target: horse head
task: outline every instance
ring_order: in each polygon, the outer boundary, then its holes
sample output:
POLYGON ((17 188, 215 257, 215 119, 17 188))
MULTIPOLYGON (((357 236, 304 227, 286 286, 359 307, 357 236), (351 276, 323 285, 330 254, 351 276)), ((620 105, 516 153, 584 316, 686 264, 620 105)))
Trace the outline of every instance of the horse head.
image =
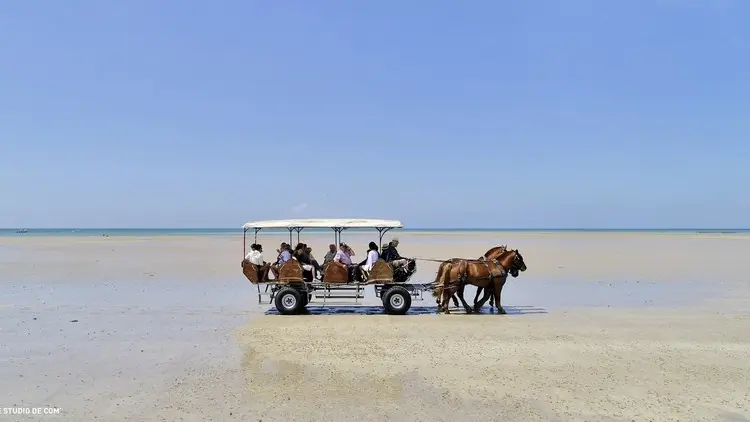
POLYGON ((522 272, 526 271, 527 267, 521 254, 519 250, 506 250, 499 259, 501 265, 509 272, 512 277, 518 277, 519 271, 522 272))

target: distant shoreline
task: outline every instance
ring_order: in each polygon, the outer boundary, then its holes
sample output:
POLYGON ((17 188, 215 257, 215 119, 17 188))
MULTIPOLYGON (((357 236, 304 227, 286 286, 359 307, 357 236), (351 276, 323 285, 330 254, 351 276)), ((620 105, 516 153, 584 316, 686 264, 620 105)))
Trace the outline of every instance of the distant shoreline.
MULTIPOLYGON (((205 236, 236 235, 244 233, 241 228, 112 228, 88 228, 84 229, 62 228, 25 228, 27 232, 17 233, 17 229, 6 229, 0 229, 0 237, 27 237, 48 236, 61 237, 122 236, 134 237, 155 236, 205 236)), ((659 229, 509 229, 495 228, 491 229, 469 228, 403 228, 396 231, 402 233, 442 233, 446 234, 453 233, 558 233, 600 233, 687 234, 750 234, 750 229, 673 228, 659 229)), ((271 233, 286 234, 289 230, 283 229, 264 229, 261 233, 271 233)), ((303 229, 303 233, 330 233, 329 229, 311 229, 303 229)), ((368 233, 373 229, 349 229, 346 233, 368 233)))

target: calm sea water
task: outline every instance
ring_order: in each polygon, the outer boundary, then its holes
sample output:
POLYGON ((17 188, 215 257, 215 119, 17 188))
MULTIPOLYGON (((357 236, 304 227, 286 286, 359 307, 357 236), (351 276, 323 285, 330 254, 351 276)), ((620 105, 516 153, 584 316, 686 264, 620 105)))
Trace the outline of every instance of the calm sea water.
MULTIPOLYGON (((212 236, 242 234, 242 229, 236 228, 218 228, 184 229, 176 228, 166 229, 150 228, 146 229, 102 228, 73 229, 69 228, 45 228, 43 229, 30 229, 25 233, 17 233, 15 229, 0 229, 0 237, 17 236, 101 236, 105 234, 111 237, 116 236, 212 236)), ((455 228, 432 229, 426 228, 424 229, 399 229, 398 231, 403 233, 416 232, 474 232, 478 233, 487 232, 567 232, 574 233, 578 232, 645 233, 682 233, 686 234, 705 233, 720 233, 724 234, 743 233, 750 233, 750 229, 698 229, 694 228, 678 229, 633 229, 629 230, 621 229, 467 229, 455 228)), ((305 229, 303 233, 330 233, 330 229, 305 229)), ((264 229, 263 232, 287 233, 287 229, 264 229)), ((374 229, 351 229, 346 232, 367 232, 374 231, 374 229)))

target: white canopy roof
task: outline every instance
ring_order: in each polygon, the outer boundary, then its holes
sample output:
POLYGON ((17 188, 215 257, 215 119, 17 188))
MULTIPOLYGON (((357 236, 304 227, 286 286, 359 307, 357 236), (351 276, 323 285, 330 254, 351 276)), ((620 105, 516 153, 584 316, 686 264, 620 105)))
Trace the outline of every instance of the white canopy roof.
POLYGON ((332 228, 336 227, 347 228, 402 228, 403 226, 400 221, 396 220, 368 219, 296 219, 292 220, 270 220, 249 222, 243 225, 243 229, 282 228, 332 228))

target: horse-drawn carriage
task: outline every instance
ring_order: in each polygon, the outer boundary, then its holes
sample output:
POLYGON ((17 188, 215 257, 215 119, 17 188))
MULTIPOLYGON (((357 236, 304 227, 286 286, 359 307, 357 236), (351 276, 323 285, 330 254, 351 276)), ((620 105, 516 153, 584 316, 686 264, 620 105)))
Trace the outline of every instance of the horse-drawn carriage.
MULTIPOLYGON (((269 271, 269 264, 258 265, 243 259, 242 264, 243 273, 248 280, 257 287, 259 304, 266 295, 281 314, 295 314, 301 312, 313 299, 322 298, 325 305, 327 299, 354 299, 355 303, 364 298, 365 286, 374 286, 377 297, 381 298, 385 311, 390 314, 404 314, 409 310, 413 299, 422 300, 424 291, 432 288, 432 283, 422 284, 407 283, 416 270, 416 261, 411 259, 397 268, 380 258, 372 266, 369 272, 350 271, 350 267, 337 261, 332 261, 325 266, 321 279, 316 280, 310 267, 293 258, 286 261, 273 271, 269 271)), ((286 229, 289 233, 289 244, 292 244, 293 231, 297 233, 297 239, 299 244, 300 232, 306 228, 324 228, 334 230, 334 245, 340 245, 342 232, 347 229, 375 228, 379 235, 379 245, 383 244, 382 240, 385 233, 393 229, 404 227, 398 220, 351 219, 306 219, 304 220, 278 220, 249 222, 243 226, 243 258, 246 254, 248 231, 254 231, 254 244, 257 244, 258 233, 263 229, 286 229)))

